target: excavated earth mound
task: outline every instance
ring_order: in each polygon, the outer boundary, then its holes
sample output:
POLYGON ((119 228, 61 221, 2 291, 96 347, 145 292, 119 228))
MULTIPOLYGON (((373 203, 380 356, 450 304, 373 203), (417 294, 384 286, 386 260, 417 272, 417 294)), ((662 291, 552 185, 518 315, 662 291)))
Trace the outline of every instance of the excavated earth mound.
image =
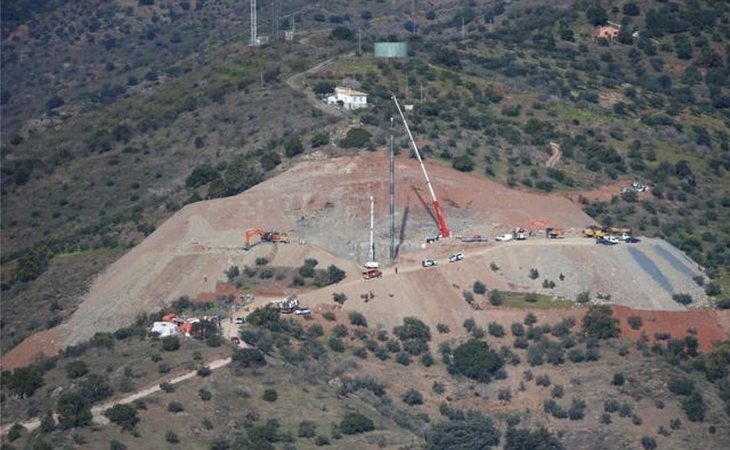
POLYGON ((254 265, 257 257, 266 257, 276 266, 300 266, 306 258, 317 258, 321 268, 333 263, 349 274, 339 285, 302 296, 312 301, 329 302, 333 291, 347 291, 351 298, 376 289, 380 305, 391 295, 396 309, 373 309, 374 322, 397 322, 402 316, 427 314, 433 321, 460 324, 470 310, 464 310, 461 291, 480 279, 491 288, 551 293, 571 298, 583 290, 611 294, 611 301, 646 309, 684 309, 669 299, 673 292, 690 292, 698 302, 705 297, 690 279, 700 271, 685 255, 662 241, 649 239, 635 246, 621 245, 608 248, 577 237, 584 226, 595 223, 574 203, 562 196, 532 194, 512 190, 484 178, 429 164, 430 175, 451 228, 456 235, 495 235, 536 222, 566 229, 567 240, 548 240, 541 236, 523 242, 476 244, 462 244, 454 239, 425 248, 424 237, 436 235, 436 227, 427 205, 431 202, 417 161, 399 155, 396 166, 396 227, 399 255, 396 264, 401 266, 402 274, 390 277, 391 268, 383 279, 366 281, 360 278, 360 268, 368 254, 370 194, 375 198, 375 230, 376 254, 382 262, 387 258, 389 241, 387 153, 381 151, 348 157, 326 159, 317 155, 237 196, 189 204, 158 227, 156 231, 99 275, 75 313, 65 324, 30 337, 2 357, 4 368, 27 364, 40 352, 52 354, 60 348, 86 340, 99 331, 113 331, 133 321, 138 314, 158 310, 180 296, 213 291, 229 266, 254 265), (248 227, 288 232, 291 244, 261 244, 246 252, 242 248, 243 233, 248 227), (450 267, 447 262, 432 270, 421 270, 420 259, 427 256, 441 258, 456 250, 466 250, 467 259, 450 267), (543 290, 542 283, 545 277, 557 283, 553 290, 543 290), (530 268, 537 268, 542 276, 535 281, 527 277, 530 268), (488 267, 493 260, 502 268, 495 273, 488 267))

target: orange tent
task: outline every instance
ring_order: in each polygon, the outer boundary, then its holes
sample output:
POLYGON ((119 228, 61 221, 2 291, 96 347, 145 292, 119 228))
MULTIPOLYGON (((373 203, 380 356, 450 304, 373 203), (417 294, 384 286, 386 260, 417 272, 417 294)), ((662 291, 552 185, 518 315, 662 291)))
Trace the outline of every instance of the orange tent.
POLYGON ((176 317, 177 319, 177 314, 173 313, 169 313, 165 315, 164 315, 162 319, 163 322, 173 322, 176 317))
POLYGON ((185 334, 190 334, 192 331, 193 327, 193 323, 187 322, 183 322, 185 323, 180 324, 178 328, 179 332, 185 334))

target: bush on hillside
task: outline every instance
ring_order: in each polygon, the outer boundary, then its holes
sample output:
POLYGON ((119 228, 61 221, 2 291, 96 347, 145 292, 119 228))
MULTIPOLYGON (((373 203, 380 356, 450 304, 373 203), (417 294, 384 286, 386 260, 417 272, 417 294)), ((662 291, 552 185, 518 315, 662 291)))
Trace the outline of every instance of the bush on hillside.
POLYGON ((487 343, 476 339, 472 339, 454 349, 452 362, 449 366, 450 373, 456 373, 481 382, 489 382, 494 374, 504 366, 504 360, 500 355, 490 349, 487 343))

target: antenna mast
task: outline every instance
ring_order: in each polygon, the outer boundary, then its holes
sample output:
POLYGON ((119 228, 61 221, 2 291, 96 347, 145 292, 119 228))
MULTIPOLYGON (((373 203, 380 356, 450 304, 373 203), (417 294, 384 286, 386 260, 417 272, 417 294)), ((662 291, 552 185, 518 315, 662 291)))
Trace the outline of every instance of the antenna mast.
POLYGON ((256 0, 250 0, 250 5, 251 33, 251 37, 250 46, 257 46, 257 13, 256 0))
POLYGON ((448 227, 442 210, 436 196, 419 151, 406 120, 406 119, 395 95, 392 96, 409 137, 417 158, 420 164, 432 201, 432 206, 434 214, 436 218, 440 234, 444 238, 450 237, 450 231, 448 227))

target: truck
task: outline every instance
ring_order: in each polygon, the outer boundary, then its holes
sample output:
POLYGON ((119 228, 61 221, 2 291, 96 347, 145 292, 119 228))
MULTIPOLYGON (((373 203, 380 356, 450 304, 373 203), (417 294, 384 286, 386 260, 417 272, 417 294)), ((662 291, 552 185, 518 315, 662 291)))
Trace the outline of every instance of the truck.
POLYGON ((380 278, 382 275, 382 271, 376 268, 368 268, 362 272, 363 276, 365 280, 376 278, 380 278))
POLYGON ((549 239, 557 239, 564 238, 565 236, 565 230, 564 230, 560 228, 555 228, 549 227, 551 228, 546 228, 546 237, 549 239))
POLYGON ((515 240, 526 240, 527 238, 527 230, 521 227, 516 227, 513 233, 513 236, 515 240))

